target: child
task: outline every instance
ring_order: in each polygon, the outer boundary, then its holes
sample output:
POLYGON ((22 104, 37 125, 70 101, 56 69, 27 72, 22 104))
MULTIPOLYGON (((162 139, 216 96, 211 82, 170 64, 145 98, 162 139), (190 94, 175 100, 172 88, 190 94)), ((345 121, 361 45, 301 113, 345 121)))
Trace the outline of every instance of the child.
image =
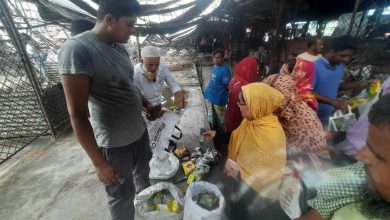
POLYGON ((212 69, 212 73, 210 77, 209 83, 205 91, 204 95, 206 102, 208 114, 208 119, 213 128, 220 130, 224 130, 224 118, 226 109, 226 105, 228 101, 228 91, 227 86, 231 78, 231 74, 229 69, 224 63, 224 51, 221 49, 216 49, 213 53, 213 61, 214 65, 212 69))

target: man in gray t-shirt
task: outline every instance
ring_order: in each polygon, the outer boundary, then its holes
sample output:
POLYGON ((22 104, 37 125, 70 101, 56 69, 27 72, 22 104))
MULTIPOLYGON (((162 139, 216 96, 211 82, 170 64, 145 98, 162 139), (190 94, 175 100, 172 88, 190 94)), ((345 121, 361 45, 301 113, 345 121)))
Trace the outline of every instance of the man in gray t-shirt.
POLYGON ((146 128, 144 121, 141 114, 142 110, 142 103, 141 96, 139 91, 133 82, 133 67, 123 46, 118 44, 109 45, 101 41, 93 31, 87 31, 82 34, 70 39, 63 44, 59 57, 60 74, 80 74, 86 76, 90 79, 89 88, 89 97, 88 104, 91 116, 90 120, 96 139, 98 146, 108 148, 121 147, 132 143, 141 138, 146 128))
MULTIPOLYGON (((69 113, 74 131, 80 143, 87 153, 96 169, 98 177, 105 185, 109 200, 109 206, 112 219, 134 219, 134 207, 133 203, 135 192, 142 190, 150 185, 148 176, 150 169, 148 165, 151 155, 146 127, 141 113, 143 106, 150 111, 151 105, 141 94, 133 82, 133 66, 124 47, 117 43, 125 43, 134 29, 134 25, 140 10, 140 6, 137 1, 129 1, 113 0, 99 2, 98 19, 94 28, 90 31, 85 32, 69 39, 63 44, 59 56, 59 71, 61 75, 69 113), (90 113, 90 118, 88 118, 88 108, 90 113)), ((154 112, 148 111, 149 115, 153 116, 154 112)))

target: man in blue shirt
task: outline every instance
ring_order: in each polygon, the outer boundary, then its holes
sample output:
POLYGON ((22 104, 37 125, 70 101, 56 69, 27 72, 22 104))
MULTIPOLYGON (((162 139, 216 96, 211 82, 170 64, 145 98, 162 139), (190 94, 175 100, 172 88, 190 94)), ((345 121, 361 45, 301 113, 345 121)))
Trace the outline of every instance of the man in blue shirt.
POLYGON ((339 37, 326 41, 323 53, 323 57, 314 62, 315 68, 314 76, 312 84, 313 86, 313 92, 319 102, 318 111, 318 115, 323 124, 326 125, 329 118, 335 109, 339 109, 343 110, 347 109, 349 104, 347 100, 341 100, 337 99, 339 90, 348 90, 368 87, 370 84, 376 81, 369 80, 357 82, 343 82, 344 77, 345 63, 348 63, 352 57, 354 48, 353 39, 349 37, 339 37))
POLYGON ((213 53, 213 61, 214 65, 212 68, 212 73, 209 80, 209 83, 205 91, 204 96, 206 100, 207 109, 208 113, 208 119, 212 126, 213 127, 218 130, 224 130, 224 118, 226 109, 226 105, 228 101, 228 91, 227 86, 231 79, 231 74, 229 69, 224 63, 224 51, 221 49, 216 49, 213 53))

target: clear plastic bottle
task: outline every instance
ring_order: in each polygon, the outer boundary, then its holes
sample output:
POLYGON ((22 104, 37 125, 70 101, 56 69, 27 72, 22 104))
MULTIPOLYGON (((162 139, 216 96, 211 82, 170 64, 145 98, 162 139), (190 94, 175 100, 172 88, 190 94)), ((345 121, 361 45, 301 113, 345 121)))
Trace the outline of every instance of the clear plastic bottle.
POLYGON ((205 141, 204 143, 204 138, 203 134, 207 131, 205 128, 201 128, 200 131, 200 139, 198 143, 200 148, 203 150, 204 149, 205 141))

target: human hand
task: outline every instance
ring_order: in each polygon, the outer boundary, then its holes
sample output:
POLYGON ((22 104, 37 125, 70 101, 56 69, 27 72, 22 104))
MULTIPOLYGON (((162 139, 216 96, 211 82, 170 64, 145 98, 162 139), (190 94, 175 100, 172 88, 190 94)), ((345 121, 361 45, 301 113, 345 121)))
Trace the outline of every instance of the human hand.
POLYGON ((343 110, 343 111, 348 109, 349 103, 349 101, 347 100, 334 100, 331 104, 337 109, 343 110))
POLYGON ((207 131, 202 134, 204 138, 204 140, 208 142, 212 141, 215 137, 216 133, 216 131, 207 131))
POLYGON ((96 173, 100 181, 106 185, 114 185, 118 184, 118 181, 116 175, 116 171, 115 171, 113 166, 108 162, 104 161, 104 162, 96 166, 96 173))
POLYGON ((333 139, 335 135, 335 132, 334 131, 330 131, 324 130, 324 135, 326 140, 329 141, 333 139))
POLYGON ((228 176, 234 178, 235 180, 239 180, 240 170, 240 168, 236 162, 230 159, 228 159, 225 164, 224 171, 227 175, 228 176))
POLYGON ((358 87, 361 88, 366 88, 370 86, 372 84, 374 84, 378 81, 376 80, 362 80, 364 81, 359 81, 358 83, 358 87))
POLYGON ((153 121, 157 120, 157 119, 162 117, 164 115, 165 111, 161 110, 158 112, 153 113, 153 115, 148 114, 147 117, 147 118, 149 121, 153 121))
POLYGON ((180 109, 184 108, 184 95, 182 91, 177 92, 175 94, 175 98, 174 103, 176 107, 176 109, 180 110, 180 109))
POLYGON ((147 119, 151 121, 153 121, 161 117, 163 117, 161 116, 165 113, 161 108, 161 104, 154 106, 149 105, 147 109, 147 119))
POLYGON ((184 100, 180 101, 176 101, 176 99, 174 103, 175 105, 177 110, 183 109, 184 107, 184 100))

